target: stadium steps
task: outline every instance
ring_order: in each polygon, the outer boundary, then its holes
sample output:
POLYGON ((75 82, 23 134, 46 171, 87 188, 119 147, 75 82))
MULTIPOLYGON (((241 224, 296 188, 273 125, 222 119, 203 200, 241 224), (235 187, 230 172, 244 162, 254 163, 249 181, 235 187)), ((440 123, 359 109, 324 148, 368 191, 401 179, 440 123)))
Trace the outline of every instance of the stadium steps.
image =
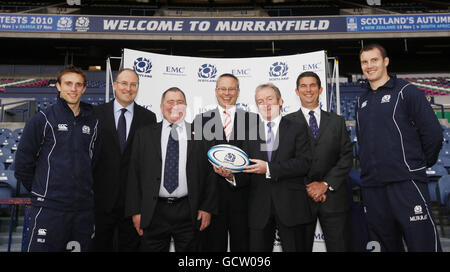
MULTIPOLYGON (((9 216, 3 216, 1 217, 0 218, 0 252, 7 252, 8 250, 9 228, 9 224, 10 220, 9 216)), ((22 243, 23 221, 23 216, 19 216, 18 223, 18 225, 12 233, 11 252, 20 252, 21 250, 22 243)))

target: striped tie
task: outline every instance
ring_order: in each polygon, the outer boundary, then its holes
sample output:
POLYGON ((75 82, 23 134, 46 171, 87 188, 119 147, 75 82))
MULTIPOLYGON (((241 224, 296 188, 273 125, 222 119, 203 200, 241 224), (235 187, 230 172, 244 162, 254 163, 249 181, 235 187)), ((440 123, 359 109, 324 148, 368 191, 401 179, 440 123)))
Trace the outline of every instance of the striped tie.
POLYGON ((229 141, 231 134, 232 130, 231 117, 228 111, 225 110, 224 112, 225 116, 225 120, 223 125, 227 141, 229 141))

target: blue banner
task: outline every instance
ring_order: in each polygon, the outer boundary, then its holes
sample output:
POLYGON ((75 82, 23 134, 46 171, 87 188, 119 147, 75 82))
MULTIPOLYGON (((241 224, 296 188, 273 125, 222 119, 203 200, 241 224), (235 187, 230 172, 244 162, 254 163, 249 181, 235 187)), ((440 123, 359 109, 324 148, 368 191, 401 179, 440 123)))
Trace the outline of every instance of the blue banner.
POLYGON ((346 32, 346 24, 345 17, 313 17, 309 18, 305 17, 281 18, 193 18, 178 18, 144 17, 95 17, 82 16, 76 17, 75 32, 101 32, 126 33, 171 34, 283 34, 337 32, 346 32))
POLYGON ((426 31, 446 31, 450 30, 450 14, 422 14, 420 15, 400 15, 378 16, 347 16, 346 22, 347 24, 347 32, 395 32, 399 31, 403 32, 426 31))
POLYGON ((189 35, 216 34, 220 35, 225 34, 300 34, 343 33, 390 32, 450 31, 450 13, 442 14, 400 15, 361 16, 299 17, 232 18, 190 18, 156 17, 97 16, 49 15, 13 14, 0 14, 0 31, 7 31, 20 32, 24 31, 39 32, 103 33, 152 34, 178 34, 189 35))
POLYGON ((46 15, 35 15, 13 14, 0 14, 0 31, 22 31, 45 32, 73 32, 73 16, 46 15))

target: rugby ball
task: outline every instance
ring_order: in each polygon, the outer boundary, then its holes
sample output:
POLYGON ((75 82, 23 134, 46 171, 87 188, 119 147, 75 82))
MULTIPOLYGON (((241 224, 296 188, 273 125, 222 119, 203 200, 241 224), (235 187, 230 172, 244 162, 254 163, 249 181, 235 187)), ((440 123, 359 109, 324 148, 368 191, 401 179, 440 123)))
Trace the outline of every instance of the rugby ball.
POLYGON ((222 144, 220 145, 216 145, 210 148, 207 153, 208 159, 212 164, 223 167, 230 170, 234 173, 240 172, 245 169, 243 168, 250 164, 249 158, 245 152, 239 148, 235 146, 226 144, 222 144))

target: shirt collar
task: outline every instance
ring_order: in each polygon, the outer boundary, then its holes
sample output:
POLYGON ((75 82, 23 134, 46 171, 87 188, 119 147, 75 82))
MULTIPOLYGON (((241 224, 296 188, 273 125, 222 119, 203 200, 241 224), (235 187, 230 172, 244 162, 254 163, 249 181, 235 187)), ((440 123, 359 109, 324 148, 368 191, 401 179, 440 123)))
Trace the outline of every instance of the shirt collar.
MULTIPOLYGON (((164 118, 163 119, 163 124, 162 124, 164 129, 170 126, 172 124, 169 121, 164 118)), ((184 128, 185 124, 184 119, 181 120, 183 121, 181 121, 175 124, 177 124, 177 127, 182 128, 184 128)))
MULTIPOLYGON (((280 114, 279 116, 272 120, 270 122, 272 122, 275 124, 271 127, 273 128, 274 127, 278 127, 279 124, 281 120, 282 116, 280 114)), ((267 128, 267 124, 269 123, 269 121, 268 121, 261 117, 262 121, 263 120, 265 128, 266 126, 267 128)))
MULTIPOLYGON (((234 116, 236 110, 236 106, 234 105, 232 106, 227 107, 227 109, 226 110, 231 114, 229 115, 234 116)), ((224 108, 219 105, 217 106, 219 107, 217 107, 221 115, 222 114, 223 116, 225 109, 226 108, 224 108)))
MULTIPOLYGON (((309 112, 312 110, 306 108, 302 106, 300 106, 301 110, 305 116, 309 116, 309 112)), ((320 113, 320 106, 318 106, 314 109, 313 110, 315 115, 318 116, 320 113)))
MULTIPOLYGON (((118 112, 119 111, 123 108, 124 108, 115 98, 114 103, 114 112, 118 112)), ((127 110, 128 111, 132 114, 134 113, 134 101, 131 103, 126 107, 125 107, 127 110)))

